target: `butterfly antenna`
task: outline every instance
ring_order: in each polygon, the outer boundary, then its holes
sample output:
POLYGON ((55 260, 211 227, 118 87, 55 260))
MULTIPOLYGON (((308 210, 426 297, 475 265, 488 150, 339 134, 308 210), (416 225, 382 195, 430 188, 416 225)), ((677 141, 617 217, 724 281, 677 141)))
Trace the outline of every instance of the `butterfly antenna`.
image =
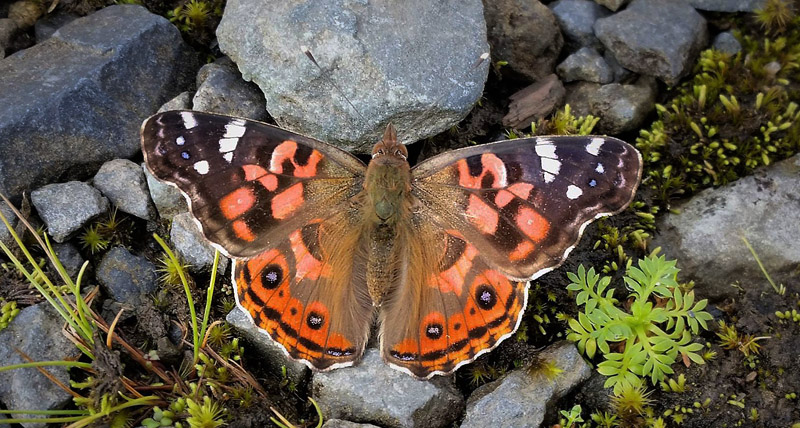
POLYGON ((304 45, 301 45, 301 50, 305 55, 320 71, 323 78, 333 87, 339 92, 354 111, 355 111, 362 122, 366 123, 366 119, 348 98, 343 90, 331 79, 323 68, 319 64, 308 47, 304 45))
MULTIPOLYGON (((450 93, 444 92, 427 107, 420 115, 407 129, 413 129, 426 117, 425 114, 441 101, 450 93)), ((459 80, 464 77, 468 75, 478 68, 484 62, 488 59, 490 55, 488 52, 483 52, 470 68, 468 68, 460 77, 459 75, 459 80)))

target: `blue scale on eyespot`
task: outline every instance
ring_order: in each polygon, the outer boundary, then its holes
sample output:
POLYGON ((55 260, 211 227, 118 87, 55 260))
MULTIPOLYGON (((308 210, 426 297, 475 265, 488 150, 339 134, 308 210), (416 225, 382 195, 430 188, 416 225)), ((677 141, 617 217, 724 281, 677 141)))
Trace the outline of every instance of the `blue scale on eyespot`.
POLYGON ((596 180, 592 179, 591 181, 590 179, 589 186, 591 187, 595 187, 597 183, 596 180))
POLYGON ((189 153, 185 151, 181 153, 181 157, 186 160, 188 160, 190 157, 189 153))

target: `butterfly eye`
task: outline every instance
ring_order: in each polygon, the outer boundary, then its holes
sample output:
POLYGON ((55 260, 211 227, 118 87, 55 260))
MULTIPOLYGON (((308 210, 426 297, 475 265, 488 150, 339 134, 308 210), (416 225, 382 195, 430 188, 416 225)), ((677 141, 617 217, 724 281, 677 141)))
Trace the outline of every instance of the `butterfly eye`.
POLYGON ((404 153, 400 150, 396 150, 394 154, 399 157, 406 159, 406 157, 404 153))

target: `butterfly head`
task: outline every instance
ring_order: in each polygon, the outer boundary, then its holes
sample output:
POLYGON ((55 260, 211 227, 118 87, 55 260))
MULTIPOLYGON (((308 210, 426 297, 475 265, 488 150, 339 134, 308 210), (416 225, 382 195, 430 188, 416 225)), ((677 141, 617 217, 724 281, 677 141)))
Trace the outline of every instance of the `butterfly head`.
POLYGON ((405 162, 408 156, 408 152, 404 144, 398 142, 396 130, 390 122, 385 131, 382 140, 373 146, 372 159, 381 162, 389 162, 392 160, 399 160, 405 162))

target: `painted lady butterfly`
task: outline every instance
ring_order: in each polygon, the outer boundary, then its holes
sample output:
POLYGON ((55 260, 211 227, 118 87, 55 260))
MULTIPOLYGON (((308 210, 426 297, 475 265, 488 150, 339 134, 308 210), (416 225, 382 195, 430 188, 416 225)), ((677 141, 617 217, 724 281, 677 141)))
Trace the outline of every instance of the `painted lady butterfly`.
POLYGON ((454 150, 409 167, 405 145, 398 142, 394 128, 389 124, 382 140, 374 146, 369 166, 337 147, 263 123, 199 112, 170 110, 147 119, 142 126, 142 146, 147 165, 155 176, 178 187, 185 195, 207 239, 236 261, 233 273, 238 304, 251 316, 254 323, 284 348, 289 356, 321 371, 355 364, 363 353, 376 317, 379 323, 381 353, 390 366, 420 378, 449 373, 494 348, 518 328, 526 304, 528 282, 559 266, 576 244, 585 226, 598 217, 618 213, 631 202, 641 177, 641 155, 628 143, 609 137, 538 137, 512 140, 454 150))

